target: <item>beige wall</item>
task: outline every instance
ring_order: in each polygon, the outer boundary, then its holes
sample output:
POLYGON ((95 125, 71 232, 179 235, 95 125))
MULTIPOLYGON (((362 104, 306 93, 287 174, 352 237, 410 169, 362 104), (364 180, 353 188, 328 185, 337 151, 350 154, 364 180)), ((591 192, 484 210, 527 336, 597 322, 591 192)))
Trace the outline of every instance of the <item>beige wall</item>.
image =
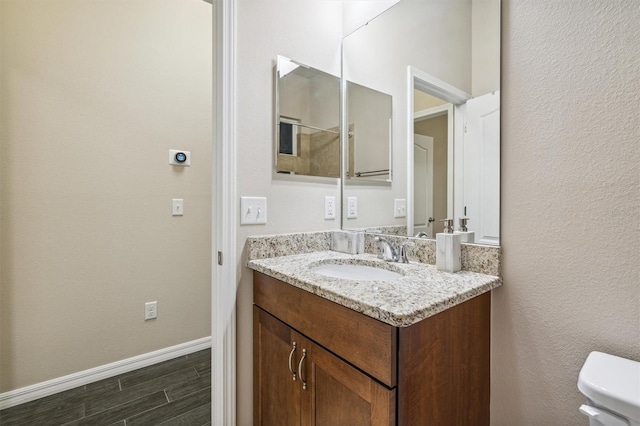
POLYGON ((1 219, 0 224, 0 393, 210 335, 210 272, 212 112, 212 52, 211 5, 200 0, 138 0, 134 2, 68 0, 46 1, 1 0, 0 4, 1 75, 0 90, 2 164, 0 168, 1 219), (167 165, 169 148, 189 149, 192 153, 192 167, 178 170, 167 165), (158 300, 158 320, 143 321, 144 302, 158 300), (185 216, 171 217, 171 198, 184 198, 185 216))
POLYGON ((598 350, 640 360, 640 174, 639 127, 640 82, 638 78, 640 9, 636 0, 603 1, 505 0, 503 4, 502 77, 502 233, 504 286, 494 292, 491 401, 492 424, 501 426, 586 425, 588 420, 577 412, 584 399, 576 388, 579 369, 590 351, 598 350))
POLYGON ((414 90, 414 106, 413 111, 416 112, 446 104, 447 102, 441 99, 426 93, 420 90, 414 90))
POLYGON ((471 51, 472 71, 471 75, 472 83, 472 89, 470 93, 474 98, 500 89, 500 29, 500 0, 472 0, 472 47, 471 51))

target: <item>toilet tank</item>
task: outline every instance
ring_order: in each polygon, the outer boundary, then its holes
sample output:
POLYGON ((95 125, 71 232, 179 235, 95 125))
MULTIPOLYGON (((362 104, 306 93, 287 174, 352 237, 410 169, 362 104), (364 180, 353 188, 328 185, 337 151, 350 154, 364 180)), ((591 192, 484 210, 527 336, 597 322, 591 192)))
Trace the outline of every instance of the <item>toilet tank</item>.
POLYGON ((590 403, 580 408, 581 412, 596 421, 590 424, 617 425, 622 426, 626 424, 633 426, 640 425, 640 362, 635 361, 604 353, 594 351, 589 354, 580 372, 578 383, 579 390, 588 398, 590 403))

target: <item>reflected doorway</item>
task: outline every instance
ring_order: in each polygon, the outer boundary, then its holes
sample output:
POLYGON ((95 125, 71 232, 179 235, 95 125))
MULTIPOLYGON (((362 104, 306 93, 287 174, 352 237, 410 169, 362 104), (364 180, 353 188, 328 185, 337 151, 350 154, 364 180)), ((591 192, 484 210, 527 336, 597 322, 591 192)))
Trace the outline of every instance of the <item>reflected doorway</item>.
POLYGON ((413 211, 413 234, 433 238, 435 234, 443 231, 443 220, 449 217, 451 205, 450 199, 453 171, 453 160, 452 156, 453 148, 453 105, 441 99, 416 89, 414 95, 414 133, 413 152, 414 158, 413 191, 414 200, 413 211))
POLYGON ((432 223, 436 220, 433 216, 433 148, 434 142, 433 137, 415 133, 414 136, 414 232, 429 238, 434 238, 432 223))

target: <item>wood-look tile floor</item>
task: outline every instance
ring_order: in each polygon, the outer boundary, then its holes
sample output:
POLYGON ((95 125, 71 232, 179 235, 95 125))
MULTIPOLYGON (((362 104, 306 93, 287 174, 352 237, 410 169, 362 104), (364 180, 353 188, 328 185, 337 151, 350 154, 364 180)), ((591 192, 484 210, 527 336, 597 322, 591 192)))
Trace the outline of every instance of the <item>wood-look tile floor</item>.
POLYGON ((210 412, 211 408, 211 351, 208 349, 127 373, 0 411, 0 426, 7 426, 83 425, 100 426, 149 426, 153 425, 172 426, 202 426, 211 424, 210 412))

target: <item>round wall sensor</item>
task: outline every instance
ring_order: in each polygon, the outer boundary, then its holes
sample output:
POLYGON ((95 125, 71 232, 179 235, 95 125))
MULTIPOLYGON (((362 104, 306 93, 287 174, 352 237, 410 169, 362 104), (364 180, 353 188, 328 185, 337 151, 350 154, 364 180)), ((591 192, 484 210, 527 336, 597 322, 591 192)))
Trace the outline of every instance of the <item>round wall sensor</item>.
POLYGON ((180 150, 170 149, 169 151, 168 164, 174 166, 187 167, 191 165, 191 152, 187 150, 180 150))

